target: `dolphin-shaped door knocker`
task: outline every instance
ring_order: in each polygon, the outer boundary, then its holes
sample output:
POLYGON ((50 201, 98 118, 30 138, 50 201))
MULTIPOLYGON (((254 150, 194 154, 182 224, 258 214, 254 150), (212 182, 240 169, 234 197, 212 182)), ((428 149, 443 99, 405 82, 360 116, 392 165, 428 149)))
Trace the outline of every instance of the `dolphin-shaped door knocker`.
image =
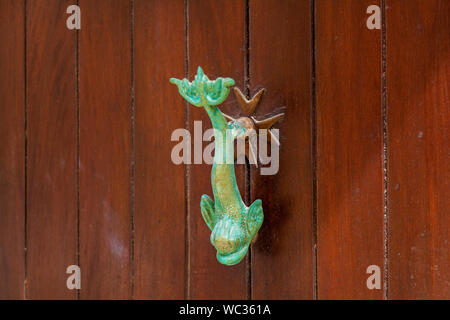
MULTIPOLYGON (((262 200, 256 200, 248 207, 244 204, 236 182, 234 166, 234 139, 246 138, 252 132, 259 127, 268 129, 280 116, 276 116, 259 122, 253 118, 243 117, 236 119, 227 116, 231 121, 227 122, 226 118, 217 106, 226 99, 230 91, 230 87, 235 84, 233 79, 220 77, 213 81, 209 80, 200 67, 194 80, 190 82, 186 79, 182 80, 171 78, 170 82, 176 85, 182 97, 195 106, 204 108, 208 115, 214 128, 215 142, 214 160, 211 173, 211 181, 214 197, 214 201, 206 194, 201 197, 200 205, 203 218, 207 225, 212 231, 210 241, 217 251, 217 258, 220 263, 227 265, 233 265, 239 263, 245 256, 252 241, 255 237, 263 222, 262 200), (227 135, 232 139, 227 139, 227 135)), ((241 107, 247 106, 253 110, 257 101, 253 99, 249 101, 245 99, 240 91, 235 91, 241 107)), ((263 91, 257 94, 258 100, 263 91)))

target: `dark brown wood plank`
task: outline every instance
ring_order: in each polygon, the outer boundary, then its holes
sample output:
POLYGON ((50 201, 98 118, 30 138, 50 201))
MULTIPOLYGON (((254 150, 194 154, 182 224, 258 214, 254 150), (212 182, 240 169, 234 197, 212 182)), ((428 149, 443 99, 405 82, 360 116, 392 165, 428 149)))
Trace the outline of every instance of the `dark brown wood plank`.
POLYGON ((131 102, 131 10, 129 1, 103 1, 79 0, 82 11, 82 23, 79 42, 79 55, 80 71, 79 75, 80 151, 80 239, 82 282, 81 298, 86 299, 131 298, 130 269, 130 180, 131 102))
POLYGON ((12 0, 0 0, 0 61, 0 193, 0 299, 24 299, 24 213, 25 176, 24 161, 25 156, 24 133, 24 2, 12 0))
POLYGON ((135 43, 134 49, 135 83, 135 117, 136 121, 135 132, 135 214, 134 218, 135 230, 135 299, 185 299, 185 215, 185 170, 183 164, 175 165, 171 159, 171 150, 176 142, 170 142, 172 132, 178 128, 184 128, 184 104, 176 89, 168 80, 171 76, 182 77, 184 73, 185 56, 184 43, 185 26, 184 21, 184 1, 156 1, 138 0, 134 3, 135 21, 134 25, 135 43))
POLYGON ((450 172, 449 141, 450 133, 449 82, 450 68, 449 49, 450 39, 448 35, 450 7, 450 2, 445 0, 415 1, 408 1, 407 5, 402 1, 388 0, 386 6, 387 22, 387 91, 389 167, 388 203, 389 207, 389 283, 388 298, 393 299, 450 299, 450 248, 449 244, 450 172))
POLYGON ((365 272, 370 265, 380 266, 380 276, 382 282, 384 261, 383 222, 383 157, 381 87, 381 30, 369 30, 366 26, 366 10, 369 5, 381 5, 380 1, 358 0, 333 1, 319 0, 316 4, 316 57, 317 105, 317 204, 318 226, 318 299, 383 299, 383 289, 368 290, 366 282, 370 275, 365 272))
POLYGON ((256 119, 262 119, 282 106, 286 107, 284 120, 274 126, 280 130, 281 143, 278 174, 272 175, 261 175, 259 169, 252 168, 252 199, 263 199, 264 221, 256 242, 253 246, 252 267, 252 299, 313 299, 314 278, 313 273, 313 235, 311 130, 311 22, 309 1, 287 1, 265 0, 263 1, 250 1, 250 87, 253 94, 262 86, 267 89, 256 112, 256 119))
POLYGON ((77 264, 77 201, 76 178, 76 59, 76 32, 66 28, 66 8, 73 2, 68 1, 53 0, 49 1, 27 1, 27 37, 26 41, 27 87, 26 97, 27 101, 27 137, 28 141, 27 162, 27 299, 76 299, 76 290, 70 291, 66 286, 67 275, 65 270, 69 265, 77 264))
MULTIPOLYGON (((225 5, 219 1, 210 0, 206 1, 188 1, 189 24, 188 28, 189 50, 189 79, 192 80, 197 71, 197 67, 201 66, 208 77, 214 79, 220 76, 233 78, 239 88, 243 89, 245 64, 245 0, 239 0, 227 1, 225 5)), ((204 163, 190 165, 188 182, 189 190, 188 202, 189 216, 189 286, 188 297, 192 299, 247 299, 246 259, 234 266, 224 266, 217 261, 215 248, 210 243, 210 231, 203 220, 200 209, 200 199, 203 194, 207 194, 212 197, 211 180, 211 166, 204 163)), ((189 128, 192 135, 194 121, 202 120, 203 132, 212 126, 204 108, 197 108, 191 105, 187 105, 189 128)), ((221 106, 221 110, 231 115, 239 115, 239 109, 234 96, 231 92, 225 103, 221 106)), ((244 175, 243 164, 236 169, 239 188, 244 198, 244 175)))

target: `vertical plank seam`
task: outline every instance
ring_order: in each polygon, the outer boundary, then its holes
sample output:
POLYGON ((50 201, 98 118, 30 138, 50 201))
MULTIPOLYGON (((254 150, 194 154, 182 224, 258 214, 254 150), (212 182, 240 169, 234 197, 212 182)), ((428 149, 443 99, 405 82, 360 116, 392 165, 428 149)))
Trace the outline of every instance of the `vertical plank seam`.
POLYGON ((312 207, 313 241, 313 299, 318 299, 318 272, 317 261, 318 257, 317 238, 317 227, 318 223, 317 210, 317 133, 316 88, 316 46, 315 37, 316 33, 315 24, 315 0, 311 0, 310 8, 311 30, 311 141, 311 155, 312 177, 312 207))
POLYGON ((24 294, 24 300, 26 300, 28 292, 27 293, 28 286, 27 279, 28 273, 27 248, 28 246, 27 237, 28 209, 27 211, 28 199, 27 195, 28 183, 27 169, 28 165, 28 139, 27 135, 28 131, 27 114, 27 0, 23 1, 24 9, 24 59, 24 98, 24 281, 23 286, 24 294))
POLYGON ((381 0, 382 10, 382 50, 381 54, 382 66, 382 107, 383 153, 383 189, 384 202, 383 211, 383 219, 384 259, 384 288, 383 299, 388 300, 388 232, 389 223, 388 200, 388 133, 387 110, 387 88, 386 83, 387 59, 386 55, 387 51, 386 42, 386 0, 381 0))
MULTIPOLYGON (((75 84, 76 116, 76 175, 76 208, 77 212, 76 241, 76 258, 77 264, 81 271, 80 260, 80 185, 79 174, 80 170, 79 166, 80 156, 80 124, 79 101, 79 31, 77 28, 76 32, 75 47, 75 75, 76 79, 75 84)), ((80 291, 78 288, 77 293, 77 299, 80 300, 80 291)), ((77 0, 77 4, 79 7, 79 0, 77 0)))
MULTIPOLYGON (((248 99, 250 99, 250 17, 249 0, 245 0, 245 23, 244 21, 245 29, 245 39, 244 76, 244 83, 245 93, 248 99)), ((247 263, 246 268, 247 294, 247 299, 251 300, 252 298, 252 247, 251 245, 248 250, 249 250, 246 260, 247 263)), ((248 159, 246 159, 244 171, 245 175, 244 181, 245 187, 245 197, 247 204, 251 204, 251 167, 248 159)))
MULTIPOLYGON (((189 225, 190 221, 190 211, 189 207, 190 201, 190 192, 189 188, 190 174, 190 167, 189 163, 184 165, 185 171, 185 182, 184 189, 185 197, 184 201, 185 209, 185 299, 189 299, 190 297, 190 229, 189 225)), ((185 78, 188 78, 189 68, 189 48, 188 25, 189 21, 188 0, 184 0, 184 72, 185 78)), ((189 129, 189 111, 188 107, 187 102, 184 102, 184 125, 185 129, 189 129)))
POLYGON ((134 299, 134 272, 135 266, 134 251, 135 242, 134 235, 135 227, 134 223, 135 205, 135 76, 134 53, 134 0, 130 0, 130 72, 130 130, 131 128, 130 137, 130 208, 130 295, 131 299, 134 299))

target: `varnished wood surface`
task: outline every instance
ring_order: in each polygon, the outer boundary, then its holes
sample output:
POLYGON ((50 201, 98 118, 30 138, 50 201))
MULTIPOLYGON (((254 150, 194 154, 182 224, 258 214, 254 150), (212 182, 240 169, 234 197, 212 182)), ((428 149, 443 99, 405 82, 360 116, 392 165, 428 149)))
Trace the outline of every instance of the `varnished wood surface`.
POLYGON ((184 104, 177 94, 176 89, 168 80, 169 76, 183 77, 185 64, 184 60, 185 54, 184 4, 182 0, 164 2, 141 0, 134 2, 134 37, 135 41, 134 52, 135 88, 135 201, 134 228, 134 276, 135 290, 134 297, 138 299, 183 299, 185 295, 186 269, 185 263, 186 259, 185 251, 186 241, 185 226, 186 222, 185 197, 185 169, 183 164, 176 165, 171 162, 171 150, 174 143, 168 143, 173 130, 184 127, 184 104), (170 28, 167 28, 167 21, 171 21, 170 28), (155 47, 155 39, 160 42, 155 47))
POLYGON ((76 292, 68 290, 66 286, 66 268, 70 265, 77 264, 77 186, 76 170, 77 154, 76 63, 76 34, 65 28, 65 11, 70 1, 51 0, 46 2, 38 1, 27 1, 26 42, 26 86, 27 138, 27 215, 26 238, 27 245, 26 276, 26 297, 30 299, 76 299, 76 292))
POLYGON ((347 0, 336 2, 321 0, 316 2, 316 26, 317 150, 317 265, 318 299, 383 299, 383 290, 369 290, 366 285, 366 279, 370 276, 366 272, 367 267, 374 264, 380 268, 381 285, 383 283, 384 258, 383 183, 383 164, 382 73, 381 30, 368 30, 365 25, 366 16, 355 14, 357 12, 364 13, 368 6, 374 4, 381 5, 380 1, 347 0))
POLYGON ((310 15, 311 9, 308 1, 272 1, 250 1, 250 87, 252 94, 256 93, 258 87, 265 87, 266 91, 256 112, 257 119, 262 119, 278 108, 285 107, 285 118, 274 126, 280 130, 281 148, 280 146, 279 172, 275 175, 261 176, 259 168, 252 168, 252 200, 259 199, 263 200, 264 222, 253 247, 252 264, 252 299, 312 299, 314 295, 314 256, 313 233, 312 144, 311 112, 312 108, 311 93, 311 24, 310 15))
POLYGON ((131 234, 130 217, 131 205, 130 200, 131 178, 131 48, 130 34, 131 26, 131 7, 129 1, 100 1, 80 0, 80 7, 83 8, 82 27, 79 34, 79 149, 80 245, 80 266, 82 270, 82 283, 84 287, 80 292, 81 299, 127 299, 131 297, 131 234))
MULTIPOLYGON (((448 227, 449 156, 448 49, 449 8, 446 0, 415 1, 316 0, 234 0, 225 2, 196 0, 78 0, 81 10, 81 31, 66 29, 67 7, 76 3, 63 0, 0 0, 0 279, 0 298, 15 299, 249 299, 418 299, 450 298, 448 227), (260 176, 260 168, 238 166, 236 172, 240 191, 246 200, 262 199, 266 219, 249 255, 239 264, 230 268, 219 264, 209 238, 211 233, 202 219, 199 204, 202 193, 212 195, 209 164, 174 165, 170 153, 177 142, 169 140, 174 129, 187 128, 195 139, 194 121, 203 120, 203 132, 211 126, 205 111, 185 103, 168 79, 172 77, 193 79, 199 65, 212 80, 219 76, 232 77, 245 94, 255 94, 262 86, 267 89, 255 114, 258 120, 285 107, 285 116, 275 127, 281 130, 280 169, 276 176, 260 176), (367 30, 368 5, 386 5, 386 20, 382 30, 367 30), (66 289, 66 268, 73 264, 81 265, 81 291, 66 289), (371 291, 366 287, 368 265, 380 266, 382 288, 371 291)), ((241 114, 233 92, 220 109, 234 117, 241 114)))
POLYGON ((450 185, 450 111, 449 88, 450 64, 448 31, 450 26, 449 18, 450 6, 449 1, 409 1, 406 7, 402 1, 388 0, 386 10, 387 35, 388 43, 387 53, 388 121, 388 145, 389 155, 388 162, 389 184, 388 188, 389 236, 389 284, 388 297, 392 299, 450 299, 450 247, 449 243, 450 185))
POLYGON ((25 216, 25 137, 24 126, 25 122, 24 93, 24 11, 24 3, 13 0, 0 0, 0 54, 0 285, 0 299, 21 299, 24 295, 24 285, 25 267, 24 262, 25 254, 24 250, 25 216))

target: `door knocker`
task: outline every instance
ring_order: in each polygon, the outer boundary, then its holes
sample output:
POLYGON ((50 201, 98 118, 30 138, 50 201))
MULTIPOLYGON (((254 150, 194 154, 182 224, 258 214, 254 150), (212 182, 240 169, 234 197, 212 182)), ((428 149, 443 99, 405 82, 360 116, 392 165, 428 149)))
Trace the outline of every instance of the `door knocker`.
MULTIPOLYGON (((248 207, 244 204, 237 185, 234 167, 234 139, 247 139, 260 128, 269 129, 283 114, 259 121, 250 116, 256 107, 264 89, 260 90, 249 102, 238 89, 234 88, 237 99, 246 116, 235 119, 222 113, 217 106, 226 100, 231 88, 235 83, 233 79, 220 77, 213 81, 209 80, 200 67, 194 80, 190 82, 186 79, 182 80, 171 78, 170 82, 176 85, 182 97, 195 106, 204 108, 210 119, 214 129, 215 145, 214 160, 211 173, 211 179, 214 201, 206 194, 201 197, 200 205, 203 218, 207 225, 212 230, 210 241, 217 251, 217 258, 220 263, 227 265, 233 265, 239 263, 245 256, 251 243, 262 225, 264 216, 261 199, 256 200, 248 207)), ((247 156, 257 162, 250 143, 247 156)), ((269 134, 269 138, 273 141, 275 137, 269 134)))

